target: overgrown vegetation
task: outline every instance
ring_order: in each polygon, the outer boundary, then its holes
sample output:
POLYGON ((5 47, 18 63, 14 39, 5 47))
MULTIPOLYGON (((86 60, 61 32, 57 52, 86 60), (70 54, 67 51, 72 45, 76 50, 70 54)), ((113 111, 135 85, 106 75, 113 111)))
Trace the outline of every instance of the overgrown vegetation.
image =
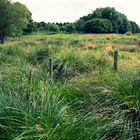
POLYGON ((140 42, 139 35, 118 35, 114 34, 108 35, 101 35, 57 34, 53 34, 51 35, 44 33, 31 34, 33 35, 23 36, 20 40, 11 38, 7 39, 5 44, 0 45, 0 139, 3 140, 57 140, 108 140, 112 139, 117 140, 136 140, 140 138, 139 133, 140 108, 139 85, 140 81, 139 76, 140 72, 139 68, 140 64, 139 48, 140 42), (119 52, 119 62, 118 73, 115 75, 112 68, 113 64, 113 53, 116 48, 119 52), (53 58, 54 65, 53 69, 54 73, 53 81, 51 83, 48 74, 48 62, 49 58, 53 58))

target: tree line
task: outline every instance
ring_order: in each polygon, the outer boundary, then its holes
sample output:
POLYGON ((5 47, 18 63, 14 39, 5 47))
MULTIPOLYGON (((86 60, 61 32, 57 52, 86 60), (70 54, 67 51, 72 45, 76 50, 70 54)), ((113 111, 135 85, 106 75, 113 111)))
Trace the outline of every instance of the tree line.
POLYGON ((24 30, 24 34, 28 34, 34 32, 40 31, 44 31, 49 33, 56 32, 54 33, 60 32, 64 32, 73 33, 77 32, 76 26, 75 23, 68 23, 70 22, 62 23, 51 23, 47 22, 49 23, 41 22, 36 22, 32 20, 30 20, 28 25, 27 26, 26 30, 25 28, 24 30))
POLYGON ((133 33, 137 33, 140 32, 140 29, 137 23, 133 21, 129 21, 125 15, 119 12, 114 8, 110 7, 102 8, 98 8, 94 11, 86 16, 81 17, 81 18, 73 23, 68 23, 70 22, 64 23, 53 23, 39 22, 33 21, 31 12, 29 10, 26 6, 18 2, 12 2, 9 0, 0 0, 0 43, 4 43, 4 41, 7 36, 18 37, 23 34, 29 34, 33 32, 42 31, 54 33, 61 32, 76 33, 118 33, 123 34, 129 31, 133 33))
POLYGON ((51 23, 39 22, 35 22, 32 20, 31 19, 24 33, 26 34, 37 31, 56 32, 65 32, 72 33, 76 32, 89 33, 118 33, 123 34, 129 31, 133 33, 139 33, 140 31, 139 25, 135 22, 133 21, 129 21, 125 15, 115 10, 117 9, 111 7, 108 7, 104 8, 98 8, 94 11, 86 16, 81 17, 80 19, 73 23, 51 23))

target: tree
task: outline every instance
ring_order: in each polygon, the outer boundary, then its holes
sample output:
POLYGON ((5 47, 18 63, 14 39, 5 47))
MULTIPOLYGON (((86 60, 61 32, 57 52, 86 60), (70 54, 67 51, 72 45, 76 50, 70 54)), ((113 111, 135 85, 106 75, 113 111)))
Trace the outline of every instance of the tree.
POLYGON ((19 36, 23 33, 23 29, 24 29, 26 28, 29 21, 30 15, 31 14, 25 5, 22 4, 18 2, 17 2, 13 4, 12 5, 13 9, 12 13, 13 11, 13 17, 14 21, 12 25, 13 30, 13 34, 16 36, 21 37, 19 36))
POLYGON ((31 33, 34 32, 38 31, 37 24, 37 22, 35 22, 31 19, 33 18, 30 18, 27 26, 23 31, 23 34, 26 35, 31 33))
POLYGON ((77 32, 76 31, 76 27, 74 23, 69 23, 65 25, 65 31, 71 33, 77 32))
POLYGON ((104 18, 110 20, 112 23, 113 28, 113 32, 118 33, 118 31, 120 27, 120 26, 123 22, 123 18, 125 18, 125 15, 122 14, 115 10, 116 9, 111 7, 108 7, 100 9, 102 10, 101 14, 102 12, 102 18, 104 18))
POLYGON ((53 23, 48 23, 46 26, 46 31, 51 32, 59 32, 60 31, 59 26, 53 23))
POLYGON ((132 33, 138 33, 140 30, 139 25, 135 24, 137 23, 133 21, 130 21, 130 22, 132 29, 132 33))
MULTIPOLYGON (((126 16, 123 14, 117 11, 116 10, 115 8, 111 7, 108 7, 104 8, 98 8, 94 11, 86 16, 81 17, 77 22, 76 20, 76 26, 77 30, 81 32, 81 31, 85 31, 85 29, 91 30, 92 30, 93 33, 93 30, 91 29, 88 29, 87 25, 88 25, 90 26, 90 27, 89 28, 95 28, 89 25, 91 25, 91 22, 93 25, 93 19, 94 21, 94 26, 95 26, 95 19, 105 19, 110 21, 112 25, 112 32, 115 33, 126 33, 127 31, 131 31, 135 32, 139 30, 139 26, 138 26, 134 23, 129 22, 126 16)), ((100 32, 104 30, 101 28, 105 27, 106 28, 107 26, 106 24, 104 27, 103 23, 101 20, 96 20, 96 28, 97 26, 99 29, 98 29, 99 31, 97 32, 100 32), (100 25, 98 26, 97 25, 98 23, 100 25)), ((105 29, 104 29, 105 32, 107 30, 105 29)), ((93 29, 97 31, 96 29, 93 29)))
POLYGON ((87 21, 84 27, 84 31, 87 33, 111 33, 112 31, 112 24, 109 20, 105 19, 92 19, 94 20, 87 21))
POLYGON ((10 31, 11 24, 13 21, 11 18, 12 14, 11 10, 12 12, 12 10, 10 2, 7 0, 0 0, 0 43, 4 43, 4 40, 6 36, 10 31))
POLYGON ((84 31, 84 28, 86 21, 85 21, 82 19, 78 20, 77 20, 75 24, 76 26, 76 30, 82 32, 84 31))
POLYGON ((28 9, 27 10, 26 6, 18 2, 14 3, 10 3, 12 2, 9 0, 0 0, 0 42, 3 43, 4 43, 4 41, 6 37, 6 36, 10 35, 10 34, 14 36, 18 36, 21 35, 22 32, 25 27, 26 29, 27 23, 28 25, 28 20, 30 13, 28 9))
POLYGON ((124 34, 124 33, 128 32, 132 32, 132 27, 131 23, 126 19, 128 18, 124 18, 122 23, 119 28, 118 33, 124 34))

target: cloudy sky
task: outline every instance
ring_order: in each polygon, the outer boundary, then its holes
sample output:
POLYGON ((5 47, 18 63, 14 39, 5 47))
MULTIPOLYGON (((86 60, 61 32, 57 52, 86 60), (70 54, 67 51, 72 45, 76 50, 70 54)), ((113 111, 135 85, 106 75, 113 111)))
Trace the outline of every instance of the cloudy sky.
POLYGON ((79 19, 79 17, 86 15, 96 9, 96 8, 109 6, 114 7, 119 11, 127 15, 128 19, 131 20, 136 21, 140 26, 140 0, 12 0, 14 1, 18 1, 24 4, 29 8, 33 15, 33 19, 36 21, 55 22, 72 22, 78 19, 79 19))

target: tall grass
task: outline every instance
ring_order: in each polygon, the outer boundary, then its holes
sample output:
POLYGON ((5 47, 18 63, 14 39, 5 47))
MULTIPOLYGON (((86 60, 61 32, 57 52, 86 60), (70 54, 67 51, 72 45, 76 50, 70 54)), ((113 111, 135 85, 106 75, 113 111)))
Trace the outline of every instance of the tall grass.
POLYGON ((139 139, 140 103, 139 98, 140 90, 139 86, 140 82, 139 75, 139 57, 138 53, 139 49, 139 36, 135 35, 128 36, 124 35, 101 35, 53 34, 38 33, 28 36, 23 36, 20 41, 9 39, 5 45, 0 45, 0 140, 7 140, 61 140, 108 140, 112 139, 117 140, 135 140, 139 139), (115 49, 119 49, 119 62, 118 73, 115 75, 113 71, 113 52, 115 49), (48 62, 49 58, 53 58, 53 69, 54 73, 53 82, 50 83, 48 77, 48 62))
POLYGON ((62 96, 64 92, 61 87, 57 87, 57 85, 49 85, 48 83, 40 82, 35 83, 37 84, 32 83, 29 88, 23 84, 26 83, 21 83, 20 89, 12 87, 12 85, 7 87, 1 87, 0 93, 1 97, 0 108, 0 130, 2 134, 1 139, 38 139, 52 139, 50 140, 57 139, 71 140, 78 139, 98 139, 104 137, 105 133, 109 128, 108 123, 110 120, 106 118, 100 117, 97 118, 95 114, 90 113, 86 115, 75 114, 71 108, 71 103, 66 102, 66 99, 62 96), (28 101, 25 95, 29 95, 28 101))

